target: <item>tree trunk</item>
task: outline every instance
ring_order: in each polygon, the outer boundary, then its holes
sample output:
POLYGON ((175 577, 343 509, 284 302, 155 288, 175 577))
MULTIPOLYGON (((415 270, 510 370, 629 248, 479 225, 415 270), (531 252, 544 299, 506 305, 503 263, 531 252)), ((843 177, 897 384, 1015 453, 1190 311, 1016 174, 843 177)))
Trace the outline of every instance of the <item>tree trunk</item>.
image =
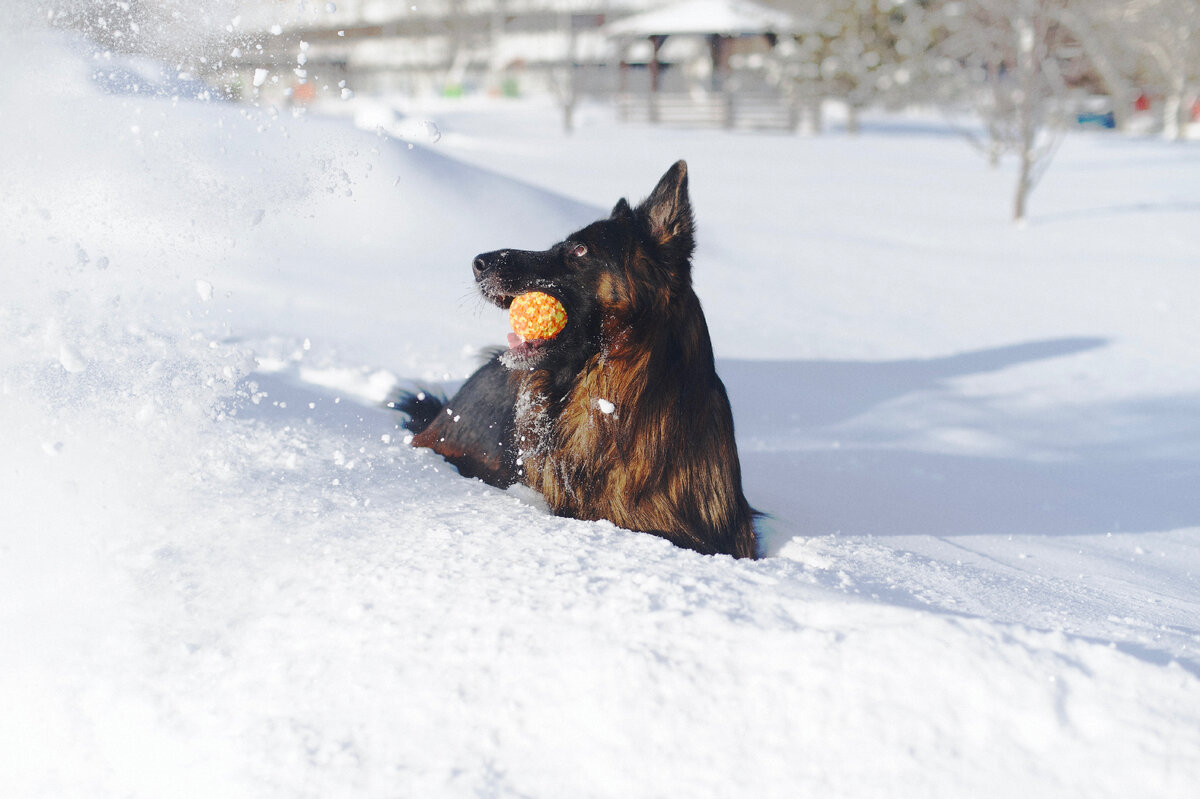
POLYGON ((1184 82, 1182 74, 1177 73, 1170 82, 1170 87, 1164 100, 1163 117, 1163 129, 1164 137, 1173 141, 1180 141, 1184 138, 1186 127, 1185 113, 1184 82))
POLYGON ((1026 1, 1021 4, 1021 11, 1014 25, 1018 47, 1017 63, 1021 92, 1016 104, 1019 134, 1019 170, 1014 207, 1014 222, 1019 224, 1025 222, 1028 197, 1031 191, 1037 132, 1034 106, 1036 102, 1037 62, 1035 54, 1035 27, 1026 1))
POLYGON ((1021 148, 1019 170, 1014 205, 1013 221, 1019 225, 1026 221, 1028 197, 1031 191, 1033 160, 1031 152, 1028 148, 1021 148))
POLYGON ((652 124, 656 124, 660 121, 659 116, 658 96, 660 84, 660 75, 661 65, 659 60, 660 50, 667 36, 657 35, 651 37, 652 47, 652 59, 649 65, 650 79, 649 105, 648 110, 649 120, 652 124))
POLYGON ((823 133, 824 129, 823 100, 821 93, 814 88, 812 91, 806 91, 801 101, 804 108, 804 119, 803 132, 809 135, 819 135, 823 133))
POLYGON ((563 105, 563 130, 566 135, 572 134, 574 130, 574 120, 575 102, 570 102, 563 105))
POLYGON ((570 15, 564 14, 564 22, 567 33, 567 43, 565 56, 563 64, 564 78, 564 85, 560 87, 563 116, 563 129, 565 134, 570 135, 574 129, 574 115, 578 100, 578 94, 577 71, 575 61, 577 34, 570 15))

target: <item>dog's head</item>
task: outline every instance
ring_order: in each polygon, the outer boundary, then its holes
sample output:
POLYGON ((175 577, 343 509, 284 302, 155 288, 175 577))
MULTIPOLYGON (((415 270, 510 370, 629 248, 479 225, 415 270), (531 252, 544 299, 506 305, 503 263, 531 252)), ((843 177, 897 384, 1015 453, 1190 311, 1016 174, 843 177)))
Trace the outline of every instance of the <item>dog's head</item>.
POLYGON ((603 346, 631 328, 638 319, 668 313, 673 299, 682 291, 690 290, 690 259, 694 248, 693 219, 688 193, 686 162, 679 161, 663 176, 649 198, 633 209, 624 198, 617 203, 610 215, 574 233, 546 251, 499 250, 478 255, 473 263, 476 282, 485 298, 502 308, 508 308, 516 296, 535 290, 549 294, 562 302, 568 316, 565 329, 552 339, 525 341, 514 339, 500 360, 511 369, 555 368, 580 366, 603 346))

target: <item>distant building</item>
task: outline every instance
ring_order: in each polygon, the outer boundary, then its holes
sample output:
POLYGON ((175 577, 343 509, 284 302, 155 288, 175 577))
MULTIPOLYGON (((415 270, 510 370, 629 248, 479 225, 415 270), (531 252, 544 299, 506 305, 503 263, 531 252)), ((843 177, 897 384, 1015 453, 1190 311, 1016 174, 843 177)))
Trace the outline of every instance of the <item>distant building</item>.
POLYGON ((607 25, 604 32, 618 46, 621 72, 617 105, 622 119, 656 123, 794 129, 799 121, 790 80, 784 76, 774 50, 781 37, 788 38, 812 29, 812 25, 781 11, 746 0, 679 0, 666 7, 634 15, 607 25), (631 73, 635 67, 644 67, 636 78, 631 73))
POLYGON ((578 90, 588 93, 609 90, 614 50, 602 29, 607 22, 666 4, 661 0, 344 0, 298 4, 295 0, 244 0, 238 25, 249 41, 232 61, 246 85, 257 80, 265 89, 284 88, 307 95, 337 91, 342 80, 356 93, 452 94, 482 92, 497 94, 562 91, 567 69, 578 90))

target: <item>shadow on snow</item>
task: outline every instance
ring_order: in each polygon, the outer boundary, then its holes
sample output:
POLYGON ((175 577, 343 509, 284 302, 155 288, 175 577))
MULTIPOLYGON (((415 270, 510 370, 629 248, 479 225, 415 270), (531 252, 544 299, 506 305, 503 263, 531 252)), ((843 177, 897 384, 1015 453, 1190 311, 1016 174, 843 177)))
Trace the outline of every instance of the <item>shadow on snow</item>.
POLYGON ((1055 435, 1071 421, 1073 411, 1045 411, 1045 418, 1019 419, 989 407, 988 400, 953 394, 951 401, 990 439, 1008 442, 1045 431, 1048 442, 1035 453, 1018 441, 1001 455, 947 454, 890 442, 877 430, 865 432, 847 423, 887 402, 905 398, 907 411, 917 424, 946 403, 946 381, 956 377, 995 371, 1025 363, 1076 354, 1106 345, 1103 339, 1081 338, 1033 342, 934 359, 887 362, 777 362, 723 361, 718 366, 736 412, 744 480, 750 501, 774 518, 775 539, 766 542, 771 553, 793 535, 913 535, 1013 534, 1056 535, 1154 531, 1200 525, 1200 449, 1179 442, 1200 441, 1200 398, 1168 398, 1089 409, 1104 431, 1103 440, 1069 431, 1055 435))

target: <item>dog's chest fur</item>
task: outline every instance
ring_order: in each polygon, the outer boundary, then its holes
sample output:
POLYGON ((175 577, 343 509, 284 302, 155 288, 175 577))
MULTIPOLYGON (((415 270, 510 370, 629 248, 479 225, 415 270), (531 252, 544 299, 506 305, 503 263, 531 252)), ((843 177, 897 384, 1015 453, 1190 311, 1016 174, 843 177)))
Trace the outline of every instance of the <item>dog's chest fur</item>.
POLYGON ((614 502, 613 497, 628 497, 629 465, 620 459, 619 442, 624 406, 630 399, 622 387, 614 384, 612 371, 598 354, 591 359, 564 395, 558 397, 547 372, 531 372, 522 382, 515 409, 515 423, 519 473, 522 481, 542 494, 553 513, 588 519, 606 518, 620 525, 630 521, 625 502, 614 502))

